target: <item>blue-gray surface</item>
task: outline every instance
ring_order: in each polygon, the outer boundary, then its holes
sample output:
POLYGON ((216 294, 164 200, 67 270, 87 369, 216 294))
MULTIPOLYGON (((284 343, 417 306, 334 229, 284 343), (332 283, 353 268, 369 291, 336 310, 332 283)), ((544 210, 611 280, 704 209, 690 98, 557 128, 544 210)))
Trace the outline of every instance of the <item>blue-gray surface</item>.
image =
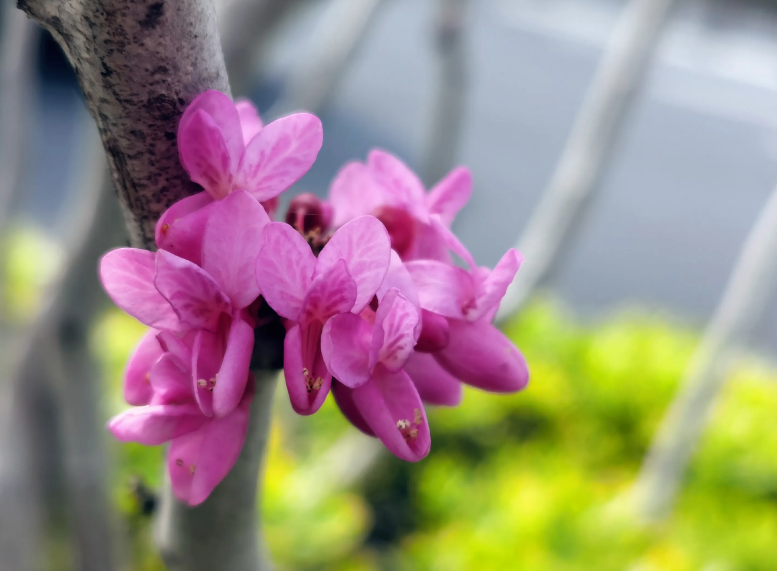
MULTIPOLYGON (((663 44, 644 91, 606 175, 598 197, 584 227, 551 285, 572 304, 583 309, 602 309, 636 301, 677 311, 694 319, 704 319, 715 306, 745 236, 777 180, 777 49, 775 23, 755 10, 734 12, 713 22, 699 3, 691 3, 678 15, 663 44)), ((471 167, 475 180, 474 197, 454 227, 482 265, 492 264, 514 243, 550 177, 618 11, 620 2, 567 0, 474 1, 467 30, 469 46, 469 102, 458 161, 471 167)), ((360 49, 321 113, 326 137, 319 160, 297 189, 323 193, 336 170, 347 160, 364 157, 371 146, 386 147, 417 168, 422 153, 427 112, 432 101, 434 70, 431 36, 434 1, 386 0, 360 49)), ((274 45, 264 83, 257 88, 257 100, 262 102, 287 66, 304 57, 305 41, 320 9, 316 7, 285 29, 274 45)), ((60 131, 47 133, 42 145, 59 169, 69 143, 60 131)), ((765 323, 766 338, 774 339, 777 330, 765 323)), ((41 216, 51 209, 34 206, 41 216)))

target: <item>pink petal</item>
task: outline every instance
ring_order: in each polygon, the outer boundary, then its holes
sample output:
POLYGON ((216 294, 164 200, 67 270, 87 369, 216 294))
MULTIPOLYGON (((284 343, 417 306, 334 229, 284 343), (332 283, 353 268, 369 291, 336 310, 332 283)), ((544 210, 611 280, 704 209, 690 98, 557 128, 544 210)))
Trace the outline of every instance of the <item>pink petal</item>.
POLYGON ((483 320, 472 323, 453 319, 448 321, 450 326, 450 341, 447 347, 433 356, 451 374, 463 382, 488 391, 506 393, 519 391, 527 385, 529 377, 528 369, 523 355, 501 332, 488 322, 483 320))
POLYGON ((130 248, 120 248, 106 253, 101 259, 99 271, 102 284, 107 293, 117 306, 146 325, 159 329, 178 330, 181 326, 180 321, 170 304, 154 286, 155 255, 148 251, 130 248))
POLYGON ((376 315, 370 352, 370 366, 374 368, 377 363, 381 363, 389 372, 396 372, 401 369, 413 351, 416 341, 416 331, 420 318, 417 308, 401 295, 397 289, 391 288, 380 302, 376 315))
POLYGON ((230 302, 219 286, 203 269, 191 262, 160 249, 156 257, 156 274, 154 282, 159 292, 169 301, 182 321, 196 328, 202 328, 215 333, 221 313, 230 313, 230 302))
POLYGON ((254 342, 254 329, 240 317, 236 317, 232 321, 222 364, 216 379, 216 383, 213 393, 213 411, 215 415, 220 417, 229 414, 240 403, 244 393, 249 373, 249 368, 254 342))
POLYGON ((475 301, 474 308, 466 312, 467 320, 476 321, 498 306, 508 287, 513 281, 522 261, 522 257, 516 249, 510 249, 501 259, 496 266, 478 286, 475 301))
POLYGON ((450 338, 448 320, 442 316, 427 310, 422 310, 421 315, 422 325, 422 329, 415 348, 416 352, 432 353, 440 350, 444 348, 448 345, 450 338))
POLYGON ((447 406, 457 406, 461 401, 463 396, 462 383, 439 365, 433 355, 415 352, 405 364, 404 370, 411 378, 423 402, 434 405, 447 406))
POLYGON ((459 267, 432 260, 408 261, 405 266, 412 277, 417 290, 422 308, 447 317, 464 318, 464 310, 474 297, 474 286, 472 276, 465 270, 459 267))
POLYGON ((158 445, 198 429, 206 420, 196 405, 192 404, 182 405, 149 405, 133 408, 120 414, 109 421, 108 428, 119 441, 126 442, 136 442, 146 445, 158 445))
POLYGON ((332 387, 332 393, 335 400, 344 417, 356 428, 368 436, 375 437, 374 433, 360 412, 353 400, 353 389, 347 387, 339 382, 333 382, 332 387))
POLYGON ((323 132, 320 120, 312 114, 299 113, 278 119, 265 126, 248 144, 241 160, 235 180, 235 188, 245 189, 261 202, 274 197, 289 188, 303 176, 314 163, 323 142, 323 132))
POLYGON ((419 296, 412 277, 397 253, 392 249, 391 254, 389 269, 381 285, 376 294, 380 301, 390 288, 395 288, 409 301, 420 310, 421 309, 419 296))
POLYGON ((348 313, 333 317, 327 321, 323 329, 321 345, 323 357, 327 367, 331 374, 347 387, 354 388, 370 380, 370 371, 368 365, 370 342, 372 335, 372 329, 368 323, 358 315, 348 313))
POLYGON ((430 224, 432 228, 444 242, 448 248, 463 260, 469 267, 470 271, 474 271, 477 267, 470 253, 447 226, 445 226, 438 215, 432 215, 430 218, 430 224))
POLYGON ((199 330, 193 345, 191 369, 192 374, 191 381, 196 400, 203 414, 209 417, 213 415, 213 394, 217 380, 217 375, 222 363, 225 352, 225 336, 223 330, 215 334, 204 330, 199 330))
POLYGON ((263 123, 259 115, 257 110, 251 101, 247 99, 239 99, 235 102, 235 106, 239 115, 244 144, 246 145, 263 129, 263 123))
POLYGON ((382 150, 377 149, 370 151, 368 157, 368 164, 371 169, 381 175, 382 182, 386 185, 387 189, 395 198, 395 204, 401 204, 408 207, 415 217, 424 222, 426 221, 425 192, 423 185, 418 177, 398 158, 382 150))
POLYGON ((262 237, 262 243, 256 262, 256 278, 264 299, 280 316, 296 321, 313 278, 316 259, 305 239, 290 226, 284 223, 276 222, 266 225, 262 237))
POLYGON ((338 227, 355 218, 364 215, 371 214, 381 205, 385 203, 387 199, 384 187, 376 181, 372 170, 365 164, 358 162, 350 162, 339 171, 331 183, 329 193, 329 199, 334 209, 334 227, 338 227))
POLYGON ((239 406, 228 416, 210 419, 198 430, 176 439, 171 443, 168 455, 168 466, 173 492, 180 501, 196 506, 203 502, 230 471, 239 457, 248 430, 252 393, 248 391, 239 406))
POLYGON ((389 373, 378 366, 371 381, 352 391, 353 402, 374 433, 393 454, 406 461, 418 461, 428 454, 431 444, 429 429, 423 404, 410 378, 405 372, 389 373))
POLYGON ((148 404, 153 396, 153 392, 150 382, 150 372, 153 365, 159 360, 163 353, 162 349, 156 338, 157 330, 151 329, 142 338, 129 359, 124 374, 124 398, 128 404, 136 406, 148 404))
POLYGON ((319 255, 314 275, 318 276, 326 272, 340 260, 345 260, 350 274, 357 286, 357 294, 352 311, 357 314, 370 302, 382 283, 387 273, 391 257, 390 239, 384 226, 373 216, 362 216, 351 221, 340 228, 332 237, 319 255))
POLYGON ((472 190, 472 177, 468 168, 458 166, 447 175, 431 190, 426 199, 430 214, 438 214, 445 225, 450 226, 458 212, 466 205, 470 198, 472 190))
POLYGON ((196 97, 187 108, 180 121, 178 139, 180 153, 181 128, 200 110, 208 114, 220 131, 230 155, 230 171, 234 172, 244 148, 241 121, 236 106, 228 96, 215 90, 208 90, 196 97))
POLYGON ((189 370, 191 365, 192 353, 192 345, 197 334, 195 330, 191 330, 182 338, 172 332, 168 331, 159 332, 156 337, 159 344, 166 353, 170 353, 177 361, 180 367, 184 370, 189 370))
POLYGON ((416 229, 416 238, 413 247, 404 258, 406 261, 415 260, 435 260, 450 264, 452 263, 452 258, 450 254, 448 245, 436 229, 429 224, 419 224, 416 229))
POLYGON ((345 261, 340 259, 330 268, 315 278, 311 284, 304 301, 299 319, 300 323, 309 323, 313 321, 318 321, 323 325, 331 317, 338 314, 349 312, 354 305, 357 293, 357 283, 352 279, 345 261))
POLYGON ((213 207, 216 204, 207 192, 201 192, 176 202, 167 210, 163 213, 155 228, 155 238, 158 248, 166 250, 180 257, 200 265, 202 244, 205 227, 213 207))
POLYGON ((309 391, 304 372, 303 357, 302 328, 297 325, 287 331, 284 343, 284 374, 292 408, 300 415, 309 415, 315 413, 322 405, 325 400, 332 382, 332 377, 326 368, 320 348, 317 352, 311 368, 307 368, 310 377, 314 379, 321 379, 320 389, 311 388, 309 391))
POLYGON ((151 404, 186 404, 191 403, 193 395, 189 374, 183 370, 175 357, 168 353, 159 360, 150 371, 150 383, 155 393, 151 404))
POLYGON ((264 227, 271 222, 262 206, 243 190, 234 192, 214 206, 205 230, 202 254, 202 268, 216 281, 231 300, 233 308, 241 309, 251 304, 260 294, 256 278, 256 260, 262 243, 261 238, 264 227))
POLYGON ((191 180, 199 184, 216 200, 224 198, 232 190, 233 175, 229 150, 221 131, 211 116, 201 110, 197 110, 179 130, 179 151, 182 164, 190 176, 191 180))

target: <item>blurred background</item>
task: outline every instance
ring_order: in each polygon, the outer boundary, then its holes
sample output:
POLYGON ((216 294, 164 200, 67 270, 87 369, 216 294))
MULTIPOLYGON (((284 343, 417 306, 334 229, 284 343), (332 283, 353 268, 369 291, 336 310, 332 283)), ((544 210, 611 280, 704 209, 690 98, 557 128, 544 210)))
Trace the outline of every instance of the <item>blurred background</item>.
MULTIPOLYGON (((760 0, 218 0, 219 25, 234 96, 251 97, 266 120, 302 108, 317 113, 324 123, 324 145, 315 166, 282 200, 302 191, 324 195, 339 167, 379 146, 399 156, 420 174, 429 188, 458 163, 469 166, 474 176, 474 195, 453 226, 479 263, 490 267, 517 242, 527 258, 521 298, 506 298, 501 325, 526 355, 533 375, 529 388, 519 395, 497 396, 468 390, 460 408, 429 410, 433 452, 419 464, 402 463, 347 424, 331 401, 313 417, 295 417, 280 388, 259 517, 269 552, 278 569, 299 570, 772 570, 777 569, 777 372, 773 357, 777 334, 777 198, 771 196, 777 181, 777 1, 760 0)), ((95 280, 98 255, 125 242, 121 215, 106 178, 101 146, 70 66, 55 43, 8 4, 3 6, 0 48, 0 267, 2 273, 0 317, 0 553, 27 546, 40 570, 98 569, 162 570, 153 542, 153 519, 162 478, 163 449, 113 443, 103 427, 109 417, 122 410, 121 370, 145 328, 110 305, 95 280)))

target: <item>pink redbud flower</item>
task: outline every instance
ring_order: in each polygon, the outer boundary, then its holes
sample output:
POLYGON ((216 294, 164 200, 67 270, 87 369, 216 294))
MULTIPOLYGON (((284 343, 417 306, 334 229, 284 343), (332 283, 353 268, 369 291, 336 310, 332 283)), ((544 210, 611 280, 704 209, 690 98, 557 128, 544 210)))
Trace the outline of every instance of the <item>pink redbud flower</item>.
POLYGON ((307 240, 290 225, 283 223, 269 223, 264 230, 263 242, 256 260, 256 278, 265 300, 279 315, 290 321, 284 344, 284 369, 287 387, 293 408, 300 414, 312 414, 320 408, 330 389, 332 377, 325 364, 321 348, 321 337, 324 326, 331 317, 345 313, 360 313, 370 302, 383 283, 390 264, 391 252, 388 234, 378 220, 369 215, 355 219, 340 228, 331 238, 316 258, 307 240))
POLYGON ((177 202, 163 214, 156 226, 156 242, 158 247, 199 264, 198 256, 210 205, 237 190, 245 190, 256 200, 262 203, 271 214, 277 206, 277 197, 302 177, 312 166, 322 145, 323 133, 320 120, 313 115, 305 113, 293 114, 264 125, 254 107, 247 101, 241 101, 236 104, 225 94, 215 91, 208 91, 196 97, 186 110, 179 123, 178 146, 181 163, 193 181, 201 185, 204 191, 177 202))
POLYGON ((449 261, 446 244, 430 224, 430 215, 438 215, 446 227, 450 226, 459 210, 468 202, 471 193, 472 179, 469 170, 463 167, 455 168, 427 194, 420 179, 398 158, 382 150, 372 150, 368 156, 367 163, 353 162, 346 164, 332 182, 330 189, 330 201, 335 211, 334 226, 338 227, 356 216, 370 214, 378 218, 386 227, 392 240, 392 247, 403 260, 430 259, 449 261))

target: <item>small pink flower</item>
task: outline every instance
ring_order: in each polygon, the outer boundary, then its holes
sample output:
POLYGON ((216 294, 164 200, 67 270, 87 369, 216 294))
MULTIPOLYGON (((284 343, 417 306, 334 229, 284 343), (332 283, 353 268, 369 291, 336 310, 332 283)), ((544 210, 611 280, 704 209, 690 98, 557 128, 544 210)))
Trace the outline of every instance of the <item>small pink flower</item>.
POLYGON ((191 196, 176 203, 162 215, 156 226, 156 242, 158 247, 199 264, 198 254, 200 250, 204 225, 208 218, 210 205, 237 190, 245 190, 256 200, 263 204, 270 215, 277 206, 277 197, 302 177, 312 166, 322 145, 323 133, 320 120, 313 115, 305 113, 293 114, 264 125, 254 107, 247 100, 240 101, 236 104, 225 94, 215 91, 207 91, 195 99, 186 110, 179 123, 178 146, 181 162, 193 181, 201 185, 205 191, 191 196))
MULTIPOLYGON (((202 266, 163 250, 154 253, 128 248, 117 249, 106 254, 101 261, 100 274, 104 289, 119 307, 145 324, 156 329, 181 333, 194 330, 193 347, 194 362, 192 366, 194 393, 205 415, 225 416, 235 408, 243 396, 253 344, 253 319, 246 310, 261 294, 255 278, 254 264, 261 244, 262 231, 270 221, 262 207, 244 191, 236 191, 213 207, 205 228, 201 254, 202 266), (216 386, 197 386, 204 379, 209 382, 212 378, 216 386)), ((128 380, 131 395, 143 393, 128 380)))
POLYGON ((427 455, 431 444, 429 429, 422 401, 412 381, 403 368, 412 354, 418 336, 419 310, 395 288, 391 288, 382 298, 376 312, 366 308, 366 317, 348 313, 335 316, 326 323, 322 337, 322 353, 328 368, 338 381, 333 389, 334 395, 344 414, 359 428, 378 437, 394 455, 404 460, 418 461, 427 455))
POLYGON ((325 364, 321 350, 321 335, 325 324, 333 316, 345 313, 359 313, 368 305, 383 283, 390 264, 391 252, 389 238, 385 229, 378 220, 370 216, 363 216, 353 220, 338 230, 316 258, 307 241, 287 223, 271 223, 264 229, 263 242, 256 261, 256 278, 265 300, 278 314, 291 322, 284 342, 284 371, 290 399, 294 410, 300 414, 312 414, 318 410, 328 394, 332 377, 325 364))
POLYGON ((339 226, 358 215, 369 214, 374 215, 384 223, 391 237, 392 247, 404 260, 425 259, 449 260, 445 243, 430 224, 430 215, 439 215, 446 227, 450 226, 459 210, 468 202, 471 193, 472 181, 470 171, 462 166, 454 169, 427 194, 419 178, 402 162, 394 156, 381 150, 374 150, 369 153, 367 163, 351 162, 344 166, 333 181, 330 190, 330 200, 335 212, 334 226, 339 226))
POLYGON ((239 455, 247 433, 252 387, 244 391, 238 404, 231 412, 221 417, 210 417, 202 413, 194 394, 191 365, 194 358, 191 345, 193 336, 188 334, 181 339, 169 332, 160 332, 152 329, 144 338, 128 364, 124 393, 133 395, 131 404, 139 405, 111 419, 108 426, 116 438, 123 442, 136 442, 146 445, 158 445, 169 441, 168 465, 173 491, 178 499, 192 506, 202 503, 233 466, 239 455), (141 382, 144 386, 142 394, 138 391, 141 382))

